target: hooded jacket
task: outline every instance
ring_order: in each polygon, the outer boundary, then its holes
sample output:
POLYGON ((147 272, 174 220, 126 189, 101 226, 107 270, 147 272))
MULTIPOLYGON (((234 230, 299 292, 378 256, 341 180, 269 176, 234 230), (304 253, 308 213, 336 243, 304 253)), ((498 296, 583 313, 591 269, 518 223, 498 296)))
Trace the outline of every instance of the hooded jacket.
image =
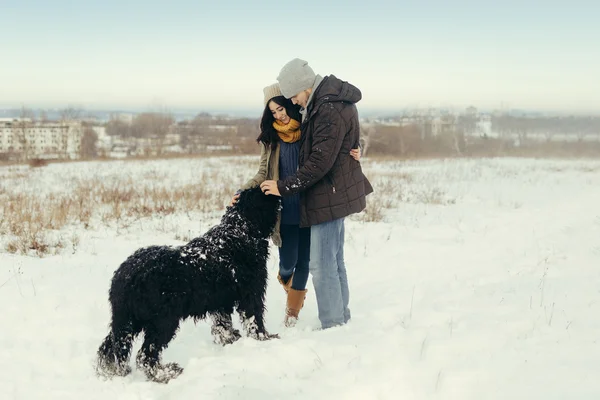
POLYGON ((363 173, 360 162, 351 157, 350 149, 358 147, 360 128, 356 104, 362 97, 360 90, 347 82, 341 80, 333 75, 325 77, 313 91, 300 128, 302 132, 299 157, 299 167, 297 173, 277 182, 280 195, 285 196, 300 193, 300 227, 306 227, 338 219, 363 210, 366 206, 366 196, 374 190, 363 173))

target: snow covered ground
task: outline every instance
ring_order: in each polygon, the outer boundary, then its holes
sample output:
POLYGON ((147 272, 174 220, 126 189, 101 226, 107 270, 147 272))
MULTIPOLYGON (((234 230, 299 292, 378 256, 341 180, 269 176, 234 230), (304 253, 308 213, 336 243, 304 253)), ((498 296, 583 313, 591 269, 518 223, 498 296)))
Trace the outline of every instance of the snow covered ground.
MULTIPOLYGON (((346 260, 350 282, 352 321, 345 326, 320 332, 312 283, 298 326, 289 330, 282 326, 285 297, 275 278, 278 259, 275 247, 269 264, 270 278, 267 296, 267 327, 282 338, 262 343, 245 337, 229 347, 213 345, 208 322, 185 322, 164 355, 164 362, 176 361, 186 370, 167 385, 148 382, 136 368, 130 376, 106 381, 95 376, 93 368, 95 353, 107 331, 109 316, 107 293, 112 272, 135 248, 152 244, 181 244, 181 233, 200 234, 216 223, 220 213, 159 215, 116 226, 95 220, 87 227, 69 224, 60 234, 67 238, 78 237, 71 245, 43 258, 9 253, 0 247, 0 399, 517 399, 600 399, 600 240, 600 161, 504 159, 442 160, 405 162, 362 160, 378 192, 368 198, 383 218, 369 218, 361 214, 346 220, 346 260)), ((119 174, 132 176, 131 184, 138 183, 149 170, 164 175, 165 186, 191 183, 221 185, 223 181, 209 181, 205 170, 230 168, 230 178, 240 182, 252 174, 255 158, 241 166, 224 159, 58 164, 34 171, 0 167, 3 190, 43 194, 68 191, 74 180, 98 176, 106 180, 119 174)), ((142 341, 136 340, 134 355, 142 341)))

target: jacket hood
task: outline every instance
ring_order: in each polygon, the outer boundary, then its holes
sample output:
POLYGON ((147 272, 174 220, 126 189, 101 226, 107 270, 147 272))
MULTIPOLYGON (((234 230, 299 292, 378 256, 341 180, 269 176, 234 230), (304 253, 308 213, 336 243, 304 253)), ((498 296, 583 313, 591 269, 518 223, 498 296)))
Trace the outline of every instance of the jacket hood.
POLYGON ((339 79, 333 75, 329 75, 324 78, 313 94, 314 98, 308 105, 307 120, 311 118, 317 111, 322 104, 329 102, 346 102, 354 104, 361 100, 362 96, 361 91, 353 85, 345 81, 339 79))
POLYGON ((315 96, 316 98, 315 104, 323 102, 335 102, 342 101, 352 103, 356 103, 362 99, 362 93, 357 87, 345 81, 343 81, 333 75, 329 75, 324 78, 321 84, 316 90, 315 96))

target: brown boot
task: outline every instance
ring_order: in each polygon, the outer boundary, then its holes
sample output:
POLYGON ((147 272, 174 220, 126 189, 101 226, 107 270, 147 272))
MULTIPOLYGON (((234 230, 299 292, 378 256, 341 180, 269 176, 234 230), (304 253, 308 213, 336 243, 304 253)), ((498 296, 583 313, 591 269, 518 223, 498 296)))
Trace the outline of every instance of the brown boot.
POLYGON ((285 292, 288 293, 291 287, 293 278, 293 273, 290 277, 287 283, 284 283, 279 273, 278 272, 277 278, 280 284, 282 285, 285 292))
POLYGON ((298 317, 300 311, 303 307, 307 291, 306 289, 301 291, 290 288, 288 292, 286 310, 286 316, 284 321, 285 327, 292 327, 296 324, 298 317))

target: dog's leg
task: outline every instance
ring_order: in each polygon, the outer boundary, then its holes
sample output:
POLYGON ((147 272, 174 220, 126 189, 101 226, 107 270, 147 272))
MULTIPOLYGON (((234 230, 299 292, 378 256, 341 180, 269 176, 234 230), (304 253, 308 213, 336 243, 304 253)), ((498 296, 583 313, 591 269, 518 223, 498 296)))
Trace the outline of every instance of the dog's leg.
POLYGON ((268 334, 264 325, 264 307, 261 302, 251 300, 251 301, 239 305, 237 309, 241 319, 242 325, 248 336, 254 339, 263 341, 264 340, 269 340, 275 338, 279 338, 279 335, 275 334, 268 334))
POLYGON ((127 363, 130 347, 126 343, 121 347, 115 343, 122 341, 118 339, 116 341, 114 335, 111 331, 106 337, 98 350, 97 355, 96 374, 107 378, 111 378, 114 376, 127 376, 131 371, 131 369, 127 363))
POLYGON ((137 355, 136 363, 138 368, 144 372, 149 380, 161 383, 168 383, 170 379, 176 378, 184 371, 178 364, 174 363, 163 365, 160 362, 162 351, 174 337, 179 324, 179 320, 162 320, 153 322, 152 324, 145 327, 145 340, 137 355))
POLYGON ((123 321, 117 317, 118 313, 112 317, 114 318, 111 324, 111 331, 107 336, 97 352, 98 356, 98 361, 96 371, 98 374, 106 377, 119 376, 126 376, 131 372, 131 368, 128 364, 129 358, 131 352, 133 339, 140 332, 134 329, 131 322, 125 317, 123 321))
POLYGON ((233 343, 242 337, 238 330, 233 328, 231 313, 221 312, 219 313, 211 313, 211 319, 213 323, 211 328, 211 332, 214 337, 214 342, 217 344, 225 345, 233 343))

